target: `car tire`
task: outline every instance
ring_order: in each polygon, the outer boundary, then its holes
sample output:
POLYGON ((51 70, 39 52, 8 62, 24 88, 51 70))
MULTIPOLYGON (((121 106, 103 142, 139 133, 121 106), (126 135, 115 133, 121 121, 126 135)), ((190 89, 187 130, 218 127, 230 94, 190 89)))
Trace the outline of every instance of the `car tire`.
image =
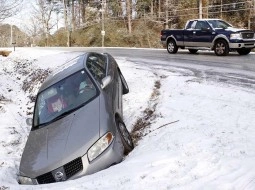
POLYGON ((167 44, 167 49, 168 53, 173 54, 177 53, 178 49, 178 45, 177 47, 175 40, 171 39, 170 39, 167 44))
POLYGON ((124 149, 124 154, 126 155, 134 149, 134 146, 132 138, 124 123, 124 122, 119 119, 116 120, 117 129, 120 135, 121 139, 124 149))
POLYGON ((215 42, 214 51, 217 56, 225 56, 229 54, 229 48, 228 43, 224 40, 218 40, 215 42))
POLYGON ((237 49, 237 51, 239 54, 240 55, 248 55, 251 51, 251 49, 237 49))
POLYGON ((198 50, 196 49, 188 49, 191 54, 196 54, 198 50))

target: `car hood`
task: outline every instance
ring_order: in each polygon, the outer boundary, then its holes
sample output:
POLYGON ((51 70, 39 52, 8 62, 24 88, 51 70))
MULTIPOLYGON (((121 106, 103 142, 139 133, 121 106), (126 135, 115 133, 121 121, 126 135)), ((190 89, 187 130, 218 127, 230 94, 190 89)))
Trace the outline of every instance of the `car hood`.
POLYGON ((20 165, 20 174, 31 178, 35 178, 38 176, 51 171, 79 157, 84 155, 91 146, 98 140, 99 136, 99 97, 94 100, 76 111, 63 118, 52 123, 45 127, 30 132, 22 157, 20 165))

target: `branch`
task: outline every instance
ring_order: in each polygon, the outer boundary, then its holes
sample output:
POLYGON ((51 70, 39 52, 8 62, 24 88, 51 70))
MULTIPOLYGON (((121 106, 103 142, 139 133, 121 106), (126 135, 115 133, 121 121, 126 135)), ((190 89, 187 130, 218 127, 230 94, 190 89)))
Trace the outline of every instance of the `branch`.
POLYGON ((150 131, 143 136, 146 136, 151 133, 161 128, 171 124, 179 122, 179 120, 175 120, 177 121, 170 122, 160 126, 160 127, 157 128, 151 131, 150 131))

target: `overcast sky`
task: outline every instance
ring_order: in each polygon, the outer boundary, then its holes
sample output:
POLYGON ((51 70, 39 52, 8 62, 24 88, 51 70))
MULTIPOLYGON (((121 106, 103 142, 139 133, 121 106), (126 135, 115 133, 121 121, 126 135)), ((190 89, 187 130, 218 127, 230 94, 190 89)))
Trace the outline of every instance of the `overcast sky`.
POLYGON ((14 16, 7 19, 3 21, 3 23, 7 23, 10 24, 15 25, 21 29, 23 30, 27 27, 25 27, 29 21, 30 15, 32 14, 31 11, 32 13, 32 8, 31 3, 35 0, 23 0, 23 3, 22 3, 20 12, 19 12, 15 15, 14 16))

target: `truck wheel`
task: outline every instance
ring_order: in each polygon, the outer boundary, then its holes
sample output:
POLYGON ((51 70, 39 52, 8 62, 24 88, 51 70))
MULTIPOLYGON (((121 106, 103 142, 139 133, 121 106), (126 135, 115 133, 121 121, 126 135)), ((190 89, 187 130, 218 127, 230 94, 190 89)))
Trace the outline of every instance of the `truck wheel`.
POLYGON ((228 43, 224 40, 218 40, 215 42, 214 51, 217 56, 225 56, 229 54, 229 50, 228 43))
POLYGON ((196 54, 198 50, 196 49, 188 49, 191 54, 196 54))
POLYGON ((178 49, 178 47, 173 39, 170 39, 167 44, 167 49, 168 53, 173 54, 177 53, 178 49))
POLYGON ((251 49, 237 49, 237 51, 239 54, 240 55, 248 55, 251 51, 251 49))

